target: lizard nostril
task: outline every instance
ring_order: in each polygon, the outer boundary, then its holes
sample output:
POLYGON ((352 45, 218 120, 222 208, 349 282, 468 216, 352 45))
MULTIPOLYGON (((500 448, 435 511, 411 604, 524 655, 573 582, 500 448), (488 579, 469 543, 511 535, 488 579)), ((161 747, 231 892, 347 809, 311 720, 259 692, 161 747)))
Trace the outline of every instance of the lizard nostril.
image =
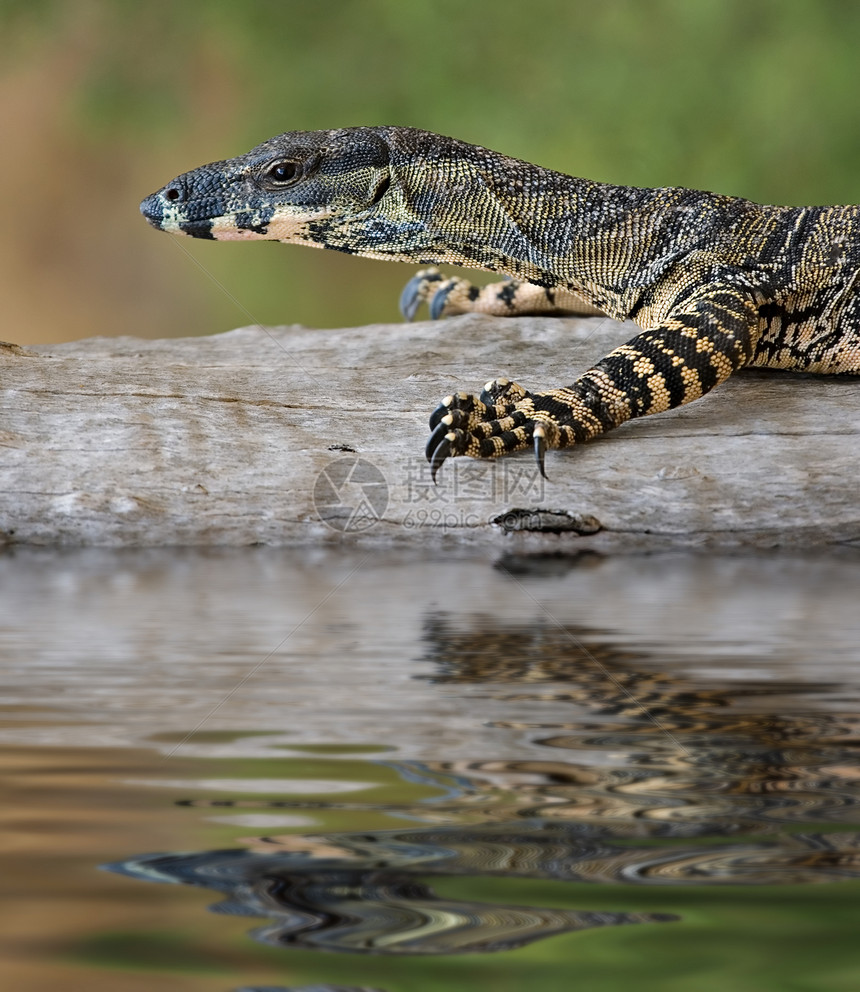
POLYGON ((181 198, 181 192, 177 189, 173 187, 166 189, 164 195, 167 200, 175 202, 181 198))

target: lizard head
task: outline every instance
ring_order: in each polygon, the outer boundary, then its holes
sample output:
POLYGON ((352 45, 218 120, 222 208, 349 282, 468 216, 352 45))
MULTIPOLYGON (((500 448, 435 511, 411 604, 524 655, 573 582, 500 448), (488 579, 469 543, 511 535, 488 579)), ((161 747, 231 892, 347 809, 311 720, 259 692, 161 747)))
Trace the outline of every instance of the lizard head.
POLYGON ((539 250, 527 238, 533 222, 531 207, 517 209, 525 185, 544 191, 552 173, 450 138, 417 129, 391 126, 285 133, 261 144, 243 156, 202 166, 182 175, 143 201, 140 209, 150 224, 162 230, 213 240, 276 240, 333 249, 369 257, 426 264, 447 262, 530 278, 548 285, 559 281, 534 257, 539 250))
POLYGON ((328 131, 290 132, 268 140, 243 156, 206 165, 183 174, 143 201, 140 210, 153 227, 174 233, 215 240, 264 239, 314 245, 373 257, 396 258, 399 247, 425 227, 414 219, 392 185, 391 151, 386 128, 359 127, 328 131))

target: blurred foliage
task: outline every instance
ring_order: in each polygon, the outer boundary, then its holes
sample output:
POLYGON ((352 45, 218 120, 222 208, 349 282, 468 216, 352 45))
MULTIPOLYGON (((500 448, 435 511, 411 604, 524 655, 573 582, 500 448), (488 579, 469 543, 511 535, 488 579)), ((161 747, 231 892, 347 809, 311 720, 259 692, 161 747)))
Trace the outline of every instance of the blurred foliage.
MULTIPOLYGON (((369 123, 409 124, 450 134, 573 174, 632 185, 685 185, 741 195, 766 202, 854 202, 859 196, 854 176, 860 157, 860 131, 856 124, 860 6, 833 0, 551 0, 407 4, 393 0, 334 0, 318 5, 289 0, 191 0, 187 2, 115 0, 0 0, 0 27, 6 41, 0 77, 38 66, 50 79, 59 62, 74 64, 58 81, 57 139, 75 144, 82 164, 114 161, 128 179, 108 191, 132 204, 177 173, 207 160, 231 156, 280 131, 369 123)), ((326 325, 395 318, 396 287, 409 276, 408 268, 266 245, 217 246, 182 244, 259 319, 326 325)), ((150 231, 151 249, 135 239, 134 251, 163 253, 171 262, 147 261, 175 310, 184 291, 194 302, 204 326, 188 328, 189 310, 178 307, 185 333, 232 326, 249 320, 150 231)), ((159 315, 160 333, 179 330, 167 309, 159 315)), ((108 238, 116 250, 118 230, 108 238)))

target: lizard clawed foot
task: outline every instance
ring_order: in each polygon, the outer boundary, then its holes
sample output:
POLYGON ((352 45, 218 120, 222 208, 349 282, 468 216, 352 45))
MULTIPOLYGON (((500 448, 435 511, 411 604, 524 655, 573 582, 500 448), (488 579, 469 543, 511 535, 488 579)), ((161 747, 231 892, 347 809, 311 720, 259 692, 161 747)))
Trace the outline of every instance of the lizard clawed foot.
POLYGON ((458 277, 445 277, 435 268, 428 268, 420 271, 409 281, 402 291, 399 302, 400 311, 406 320, 412 321, 422 303, 427 302, 431 320, 480 309, 475 304, 481 291, 469 281, 458 277))
POLYGON ((545 454, 548 449, 564 447, 574 442, 572 428, 560 425, 554 414, 542 401, 544 394, 531 394, 514 382, 501 378, 487 383, 479 397, 464 393, 446 396, 430 417, 431 434, 425 449, 434 483, 439 469, 448 457, 464 456, 487 459, 532 448, 541 475, 545 477, 545 454))

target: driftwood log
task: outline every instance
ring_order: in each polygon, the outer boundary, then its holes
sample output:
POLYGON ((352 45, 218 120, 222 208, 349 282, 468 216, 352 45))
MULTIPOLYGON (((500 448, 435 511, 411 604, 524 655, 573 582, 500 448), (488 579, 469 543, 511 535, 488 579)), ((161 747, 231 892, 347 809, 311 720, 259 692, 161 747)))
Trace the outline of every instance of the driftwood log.
POLYGON ((607 319, 499 319, 470 315, 439 322, 332 330, 248 327, 215 336, 170 340, 100 338, 53 346, 0 348, 0 529, 5 543, 132 546, 345 543, 397 543, 437 547, 460 541, 515 547, 622 549, 860 543, 860 381, 747 371, 689 407, 633 422, 579 449, 547 453, 548 482, 541 479, 530 453, 488 464, 460 458, 445 463, 434 487, 423 454, 429 413, 447 392, 478 391, 486 379, 506 373, 535 390, 568 382, 636 329, 607 319))

